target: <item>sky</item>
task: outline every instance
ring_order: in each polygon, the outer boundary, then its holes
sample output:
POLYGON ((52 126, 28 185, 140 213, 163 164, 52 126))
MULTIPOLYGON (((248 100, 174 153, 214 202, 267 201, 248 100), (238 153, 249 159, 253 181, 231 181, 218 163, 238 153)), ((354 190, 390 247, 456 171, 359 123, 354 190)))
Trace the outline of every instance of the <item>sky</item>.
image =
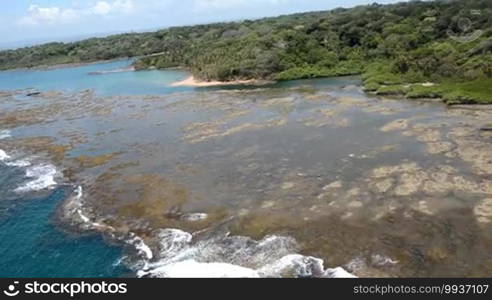
POLYGON ((338 7, 348 7, 376 2, 381 3, 395 3, 403 0, 0 0, 0 48, 7 48, 52 41, 70 41, 95 36, 103 36, 109 34, 136 31, 145 31, 174 26, 199 24, 220 21, 230 21, 257 18, 299 12, 332 9, 338 7))

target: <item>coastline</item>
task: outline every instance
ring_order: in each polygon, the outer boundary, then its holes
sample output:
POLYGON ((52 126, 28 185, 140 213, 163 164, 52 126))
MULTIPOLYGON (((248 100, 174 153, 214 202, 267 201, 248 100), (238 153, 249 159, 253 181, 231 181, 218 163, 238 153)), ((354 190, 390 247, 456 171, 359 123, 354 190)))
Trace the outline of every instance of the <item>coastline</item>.
POLYGON ((170 85, 173 87, 179 87, 183 86, 188 87, 207 87, 224 86, 247 85, 255 86, 258 85, 265 85, 273 82, 270 81, 252 79, 248 80, 244 80, 222 81, 203 81, 197 80, 194 76, 190 76, 185 79, 180 81, 174 82, 170 85))
POLYGON ((60 64, 48 65, 41 65, 32 67, 28 67, 8 69, 0 70, 0 72, 19 71, 42 71, 58 69, 69 68, 84 66, 93 65, 103 63, 109 63, 130 59, 133 57, 121 57, 123 58, 118 58, 106 60, 101 60, 86 62, 77 62, 60 64))
MULTIPOLYGON (((272 239, 265 239, 263 232, 279 232, 281 227, 274 227, 276 220, 272 221, 273 225, 264 220, 262 214, 253 221, 265 222, 260 231, 246 219, 237 223, 237 230, 232 231, 233 236, 222 239, 220 235, 216 236, 213 231, 202 234, 192 235, 196 231, 202 232, 203 228, 215 228, 203 223, 194 222, 208 222, 214 224, 223 217, 219 215, 216 220, 211 209, 179 211, 166 204, 159 210, 163 212, 156 219, 161 224, 153 226, 143 225, 139 222, 127 224, 125 215, 120 219, 112 216, 111 209, 112 203, 110 199, 98 194, 97 191, 104 191, 109 185, 118 184, 110 190, 114 191, 114 198, 120 198, 120 195, 130 195, 129 191, 140 189, 144 191, 150 191, 159 186, 163 186, 163 190, 175 190, 179 192, 185 190, 180 188, 181 184, 168 184, 168 180, 164 176, 156 175, 146 176, 139 178, 134 178, 132 174, 133 162, 139 161, 145 164, 154 162, 155 146, 143 147, 139 150, 128 148, 128 153, 135 153, 136 157, 131 160, 124 156, 108 154, 100 156, 81 156, 77 159, 66 155, 64 151, 61 155, 60 147, 65 144, 63 140, 55 141, 31 141, 19 142, 11 141, 12 151, 17 147, 24 147, 30 151, 38 152, 42 149, 49 149, 53 156, 52 160, 54 166, 58 166, 59 170, 69 170, 66 182, 70 184, 72 191, 69 198, 64 198, 64 204, 57 213, 62 217, 59 223, 68 232, 74 231, 83 235, 87 232, 100 233, 108 243, 120 246, 128 250, 129 260, 125 260, 123 266, 143 277, 159 277, 170 276, 177 273, 166 273, 175 270, 188 270, 192 267, 198 271, 190 275, 205 274, 200 270, 206 270, 211 267, 231 262, 221 253, 252 253, 259 249, 270 256, 270 249, 282 249, 284 255, 288 255, 287 259, 279 261, 283 267, 286 264, 290 266, 299 262, 302 266, 308 264, 312 266, 317 265, 318 259, 328 258, 330 253, 313 256, 314 260, 297 256, 297 252, 290 249, 295 248, 295 240, 291 240, 289 236, 276 236, 272 239), (204 252, 218 254, 211 259, 207 257, 208 261, 216 264, 203 265, 193 262, 192 266, 186 262, 178 261, 178 264, 172 264, 168 257, 160 256, 160 249, 169 249, 160 247, 173 247, 178 243, 182 243, 174 249, 178 250, 173 257, 179 257, 183 252, 190 251, 196 253, 204 252), (209 219, 205 218, 198 221, 184 217, 196 213, 209 214, 209 219), (88 174, 101 178, 96 185, 91 182, 87 184, 84 180, 88 174), (253 245, 253 248, 243 247, 237 248, 228 246, 239 244, 253 245), (100 175, 114 173, 116 177, 110 177, 103 179, 100 175), (129 179, 135 186, 124 187, 129 179), (273 246, 265 249, 257 245, 265 245, 265 243, 273 246), (213 234, 214 240, 207 239, 208 234, 213 234), (112 169, 113 166, 123 166, 120 170, 112 169), (102 169, 96 173, 92 173, 95 167, 102 169), (219 252, 208 252, 210 249, 219 249, 219 252), (154 268, 158 263, 164 269, 154 268), (282 245, 293 245, 283 249, 282 245), (156 232, 154 228, 164 228, 156 232), (106 202, 108 206, 98 204, 106 202), (206 248, 209 244, 212 248, 206 248), (56 156, 60 156, 57 160, 56 156)), ((439 151, 443 155, 448 152, 454 155, 463 155, 464 151, 474 151, 462 157, 467 158, 473 156, 487 158, 480 153, 485 153, 486 149, 480 150, 477 156, 477 145, 481 147, 480 140, 467 140, 472 136, 480 137, 472 130, 482 123, 468 123, 468 117, 478 117, 486 119, 486 115, 481 116, 473 116, 458 114, 452 118, 462 116, 466 123, 459 125, 464 128, 454 132, 459 135, 447 135, 448 129, 440 127, 441 138, 434 138, 436 128, 433 123, 423 124, 418 120, 412 124, 408 116, 402 121, 401 111, 396 110, 392 102, 375 102, 368 98, 367 102, 369 106, 361 105, 360 100, 354 101, 342 96, 333 101, 327 95, 333 92, 332 86, 322 86, 316 94, 303 90, 284 90, 284 94, 272 93, 268 91, 252 91, 251 95, 248 91, 234 91, 225 94, 220 91, 210 91, 206 93, 216 95, 212 97, 203 97, 204 92, 187 93, 183 100, 182 112, 185 117, 189 112, 202 111, 208 111, 212 108, 218 112, 226 112, 225 119, 227 123, 233 125, 227 127, 215 126, 217 119, 215 113, 206 119, 186 120, 186 123, 175 127, 178 134, 184 138, 183 143, 199 138, 205 141, 217 143, 217 147, 229 151, 230 155, 217 157, 215 161, 210 161, 210 166, 214 166, 220 160, 226 159, 232 164, 238 159, 244 159, 248 157, 253 157, 262 149, 253 149, 242 153, 244 145, 231 143, 225 138, 235 136, 239 139, 244 136, 238 135, 244 133, 245 138, 252 133, 257 136, 261 131, 288 125, 277 121, 284 119, 285 109, 297 104, 298 109, 303 110, 306 106, 317 105, 322 109, 329 105, 337 105, 330 111, 309 110, 309 114, 301 120, 305 133, 299 131, 300 138, 313 128, 321 128, 325 126, 333 126, 336 131, 348 130, 346 132, 352 131, 355 125, 363 130, 365 122, 358 125, 354 123, 346 123, 348 127, 337 121, 347 118, 349 114, 343 115, 330 114, 332 111, 349 106, 363 110, 378 120, 388 112, 394 116, 382 121, 380 125, 387 129, 382 131, 376 127, 370 131, 380 136, 385 135, 389 132, 408 132, 409 136, 419 137, 424 136, 430 152, 439 151), (447 143, 452 143, 461 148, 446 148, 447 143), (309 102, 299 103, 299 99, 304 99, 309 102), (189 126, 181 132, 182 125, 189 126), (262 117, 258 123, 257 116, 262 117), (192 98, 194 93, 197 98, 192 98), (333 118, 338 118, 332 123, 333 118), (460 138, 461 134, 467 134, 460 138), (235 154, 241 153, 241 157, 235 154)), ((310 181, 311 174, 319 174, 319 170, 315 168, 306 168, 306 173, 300 175, 296 172, 292 177, 285 178, 284 171, 279 169, 279 173, 273 173, 273 178, 278 178, 279 185, 274 186, 276 193, 292 193, 296 189, 300 190, 305 197, 307 205, 305 211, 306 215, 311 213, 311 204, 319 204, 320 199, 309 196, 315 191, 315 195, 332 192, 343 193, 344 185, 349 192, 354 188, 360 188, 359 195, 363 195, 367 193, 364 187, 369 185, 368 189, 381 180, 378 172, 382 171, 386 172, 383 178, 396 176, 400 177, 399 172, 392 176, 391 169, 405 167, 405 171, 414 176, 423 172, 421 167, 409 167, 405 162, 406 155, 402 155, 402 159, 398 158, 396 162, 387 162, 383 165, 369 166, 366 174, 373 174, 371 182, 366 181, 366 176, 362 176, 353 183, 345 182, 335 184, 332 178, 328 177, 321 179, 327 184, 319 185, 318 179, 310 181), (314 202, 309 202, 312 197, 314 202), (377 174, 373 175, 374 170, 377 174)), ((166 96, 155 97, 151 104, 156 105, 151 108, 145 106, 149 103, 145 97, 137 96, 127 98, 121 97, 116 98, 96 97, 82 97, 72 96, 66 97, 61 95, 45 104, 50 106, 36 106, 36 110, 31 113, 44 117, 37 122, 45 123, 41 120, 49 120, 54 112, 59 115, 67 113, 79 113, 86 118, 83 124, 91 124, 90 120, 116 120, 121 119, 125 115, 112 115, 118 112, 111 108, 133 104, 137 107, 145 107, 144 112, 153 110, 161 106, 163 102, 170 98, 166 96), (100 110, 112 109, 110 114, 98 114, 100 110), (59 103, 67 103, 60 107, 59 103)), ((356 161, 360 159, 369 159, 390 151, 398 152, 404 147, 388 144, 390 148, 384 149, 377 146, 363 155, 358 156, 359 145, 353 145, 353 151, 349 148, 345 153, 357 153, 348 156, 356 161)), ((74 132, 75 138, 84 136, 92 127, 79 128, 76 123, 66 127, 55 124, 49 126, 60 131, 56 136, 63 136, 63 132, 68 129, 74 132)), ((373 251, 378 263, 393 265, 399 254, 390 252, 373 251), (389 255, 382 258, 381 255, 389 255)), ((105 138, 119 143, 121 133, 111 130, 118 130, 121 126, 116 122, 111 122, 111 128, 101 128, 97 132, 108 132, 105 138)), ((98 152, 107 149, 104 145, 100 145, 96 140, 88 140, 82 142, 75 150, 80 149, 95 148, 98 152)), ((152 119, 148 118, 149 114, 138 114, 131 118, 139 121, 134 123, 139 127, 142 121, 157 125, 152 129, 159 133, 162 129, 152 119)), ((7 128, 15 128, 13 121, 17 120, 16 116, 25 116, 21 108, 16 114, 12 113, 5 117, 7 128)), ((379 271, 362 269, 353 271, 347 268, 347 271, 359 276, 377 276, 379 271)), ((182 118, 174 118, 177 106, 173 106, 166 115, 157 114, 156 119, 177 120, 182 118)), ((272 211, 283 208, 279 202, 272 207, 271 202, 262 209, 261 205, 265 202, 260 198, 255 196, 258 202, 260 211, 268 209, 272 211)), ((334 266, 342 266, 349 265, 351 260, 359 254, 355 253, 329 265, 334 266)), ((151 134, 149 139, 142 135, 134 135, 134 139, 143 145, 149 145, 155 141, 151 134)), ((318 223, 308 224, 315 235, 318 228, 325 228, 331 219, 318 223)), ((145 198, 139 194, 135 197, 143 200, 147 207, 154 204, 154 197, 145 198)), ((433 111, 441 115, 441 108, 435 109, 431 106, 424 110, 432 114, 424 117, 432 120, 433 111)), ((248 266, 247 262, 227 265, 232 272, 243 266, 248 266)), ((260 272, 275 270, 278 264, 265 264, 260 272)), ((315 241, 315 236, 307 235, 301 237, 298 242, 315 241)), ((458 170, 442 170, 451 176, 461 176, 458 170)), ((481 184, 480 177, 475 178, 465 177, 467 182, 481 184)), ((351 85, 351 81, 342 82, 337 85, 342 90, 351 85)), ((185 178, 201 178, 196 176, 209 176, 206 174, 198 175, 199 173, 192 172, 185 178)), ((429 176, 440 169, 425 169, 425 176, 429 176)), ((245 186, 240 192, 249 197, 251 190, 245 186)), ((249 274, 256 275, 259 269, 248 270, 249 274)), ((251 217, 254 213, 253 205, 248 205, 251 217)), ((316 249, 321 249, 324 244, 320 241, 320 244, 314 244, 316 249)), ((446 186, 440 186, 437 182, 432 184, 440 189, 446 189, 446 186)), ((25 124, 29 124, 31 118, 21 118, 25 124)), ((188 156, 180 157, 174 161, 188 160, 188 156)), ((247 177, 255 180, 257 175, 253 173, 247 177)), ((244 257, 242 261, 249 261, 256 258, 244 257)), ((208 163, 205 159, 200 161, 206 168, 208 163)), ((127 211, 138 209, 138 204, 136 204, 127 211)), ((449 127, 459 123, 450 120, 449 127)), ((172 199, 176 199, 180 194, 171 194, 172 199)), ((323 154, 325 148, 319 147, 318 151, 323 154)), ((321 268, 317 268, 316 274, 322 274, 321 268)), ((339 225, 336 221, 334 226, 345 226, 346 222, 339 225)), ((420 104, 414 105, 415 109, 420 110, 420 104)), ((297 121, 293 120, 291 124, 297 127, 297 121)), ((326 240, 330 240, 332 236, 327 234, 326 240)), ((198 257, 197 261, 204 261, 203 257, 198 257)), ((135 214, 135 220, 139 220, 139 215, 135 214)), ((398 218, 398 214, 387 216, 398 218)), ((146 124, 139 128, 149 128, 146 124)), ((162 141, 161 145, 165 145, 168 141, 162 141)), ((367 233, 364 231, 360 231, 356 234, 367 233)), ((414 140, 420 146, 421 141, 414 140)), ((297 223, 291 223, 295 225, 285 225, 295 227, 297 223)), ((374 245, 374 249, 378 250, 378 245, 374 245)), ((59 124, 66 123, 61 119, 59 124)), ((461 189, 459 193, 467 193, 461 189)), ((16 99, 10 99, 14 104, 16 99)), ((285 127, 280 130, 290 130, 285 127)), ((342 158, 347 154, 341 153, 342 158)), ((439 167, 439 160, 435 167, 439 167)), ((136 203, 143 203, 139 199, 136 203)), ((357 93, 362 92, 357 88, 357 93)), ((120 145, 125 145, 124 140, 120 145)), ((473 191, 481 187, 477 186, 473 191)), ((309 248, 306 252, 311 253, 309 248)), ((228 273, 234 275, 239 273, 228 273)), ((169 129, 175 126, 168 126, 169 129)), ((171 174, 170 178, 175 178, 171 174)))

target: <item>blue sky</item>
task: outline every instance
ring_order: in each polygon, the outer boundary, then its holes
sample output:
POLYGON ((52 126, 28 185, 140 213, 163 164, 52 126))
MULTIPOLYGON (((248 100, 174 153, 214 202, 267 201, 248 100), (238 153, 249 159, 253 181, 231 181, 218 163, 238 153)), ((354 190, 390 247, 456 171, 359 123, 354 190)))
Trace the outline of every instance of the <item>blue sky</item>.
POLYGON ((271 16, 296 12, 331 9, 339 6, 348 7, 376 2, 383 3, 401 2, 401 0, 321 0, 0 0, 0 47, 13 47, 33 43, 49 41, 77 39, 121 32, 149 30, 178 25, 185 25, 271 16))

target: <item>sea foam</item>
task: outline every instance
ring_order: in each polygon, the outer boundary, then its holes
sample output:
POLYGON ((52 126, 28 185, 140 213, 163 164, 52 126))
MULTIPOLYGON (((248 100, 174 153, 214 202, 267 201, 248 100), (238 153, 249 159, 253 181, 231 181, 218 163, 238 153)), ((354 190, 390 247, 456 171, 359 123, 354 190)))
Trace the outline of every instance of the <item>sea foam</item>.
POLYGON ((145 259, 147 260, 151 260, 153 257, 153 253, 149 246, 145 244, 145 242, 139 237, 133 234, 133 236, 129 241, 128 239, 128 243, 132 244, 137 249, 140 254, 144 255, 145 259))
POLYGON ((11 161, 12 159, 12 157, 7 154, 6 153, 5 151, 0 149, 0 161, 6 161, 5 164, 6 165, 12 167, 27 167, 31 165, 31 163, 29 160, 25 159, 20 159, 11 161))
POLYGON ((5 139, 11 137, 10 131, 8 130, 0 130, 0 140, 5 139))
MULTIPOLYGON (((172 278, 256 278, 260 277, 257 271, 247 268, 225 263, 201 263, 194 260, 186 260, 184 261, 160 267, 152 271, 152 274, 157 274, 161 277, 172 278)), ((136 275, 142 276, 146 275, 146 272, 141 272, 136 275)))
POLYGON ((10 156, 6 154, 6 152, 5 151, 0 149, 0 161, 4 161, 11 158, 10 157, 10 156))
POLYGON ((37 191, 47 189, 52 187, 57 184, 54 179, 57 173, 57 171, 55 167, 49 164, 44 165, 37 165, 30 167, 26 169, 26 177, 32 179, 16 189, 15 188, 15 192, 22 193, 22 192, 37 191))
POLYGON ((76 210, 78 215, 83 222, 84 223, 89 223, 93 224, 90 222, 90 218, 85 215, 82 211, 82 205, 81 201, 83 196, 83 191, 82 186, 77 186, 77 187, 74 191, 74 195, 72 200, 75 204, 77 208, 76 210))
POLYGON ((181 217, 182 220, 191 222, 195 222, 204 220, 208 218, 208 215, 204 213, 189 213, 191 214, 186 214, 181 217))
POLYGON ((95 217, 88 207, 84 205, 83 199, 83 195, 84 195, 82 186, 76 186, 74 189, 72 194, 67 201, 65 201, 62 207, 62 214, 64 218, 71 220, 72 225, 80 226, 81 229, 86 230, 97 230, 101 232, 111 233, 116 231, 114 227, 101 223, 95 221, 95 217))
POLYGON ((231 236, 227 233, 214 233, 200 238, 189 233, 178 229, 162 229, 156 231, 154 238, 160 242, 153 251, 139 238, 133 236, 128 241, 137 248, 140 255, 140 261, 136 262, 134 268, 138 277, 167 278, 171 277, 218 278, 292 277, 356 277, 340 268, 324 270, 323 260, 313 257, 300 255, 295 253, 298 247, 294 238, 272 235, 266 237, 260 241, 256 241, 250 238, 241 236, 231 236))
POLYGON ((8 166, 15 167, 21 167, 19 168, 27 167, 31 165, 31 162, 29 160, 25 159, 21 159, 10 162, 8 162, 4 163, 8 166))
POLYGON ((338 268, 328 269, 327 269, 326 273, 326 277, 333 278, 357 278, 356 276, 348 272, 344 269, 341 267, 336 267, 338 268))

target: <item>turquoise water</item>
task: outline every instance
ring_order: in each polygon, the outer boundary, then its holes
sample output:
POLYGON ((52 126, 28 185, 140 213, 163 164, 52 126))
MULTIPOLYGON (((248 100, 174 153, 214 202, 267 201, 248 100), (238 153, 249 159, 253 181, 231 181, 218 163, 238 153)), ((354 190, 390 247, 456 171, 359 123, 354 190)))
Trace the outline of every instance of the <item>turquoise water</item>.
MULTIPOLYGON (((179 87, 172 87, 171 83, 184 79, 190 74, 183 70, 174 69, 166 70, 154 70, 134 72, 126 69, 131 65, 132 60, 122 60, 118 61, 47 70, 24 70, 0 71, 0 90, 10 90, 31 88, 39 90, 54 90, 71 92, 92 89, 101 95, 156 95, 199 90, 213 90, 258 88, 254 86, 230 86, 203 88, 179 87)), ((339 86, 343 81, 343 84, 358 84, 360 80, 356 78, 352 79, 342 78, 335 78, 328 81, 319 79, 287 81, 263 86, 265 88, 277 87, 286 88, 303 85, 308 85, 312 88, 332 86, 339 86)))
POLYGON ((159 70, 135 72, 131 71, 123 71, 131 65, 131 60, 121 60, 112 62, 93 64, 76 67, 63 68, 48 70, 22 70, 6 71, 0 72, 0 90, 7 90, 31 88, 42 90, 78 91, 88 89, 94 89, 98 94, 105 95, 114 95, 123 94, 127 95, 138 94, 163 94, 173 92, 187 91, 193 89, 185 87, 171 87, 170 83, 183 79, 188 75, 187 72, 180 70, 173 70, 159 71, 159 70), (103 73, 106 71, 118 71, 122 71, 111 73, 103 73), (98 74, 94 74, 94 72, 102 72, 98 74))

